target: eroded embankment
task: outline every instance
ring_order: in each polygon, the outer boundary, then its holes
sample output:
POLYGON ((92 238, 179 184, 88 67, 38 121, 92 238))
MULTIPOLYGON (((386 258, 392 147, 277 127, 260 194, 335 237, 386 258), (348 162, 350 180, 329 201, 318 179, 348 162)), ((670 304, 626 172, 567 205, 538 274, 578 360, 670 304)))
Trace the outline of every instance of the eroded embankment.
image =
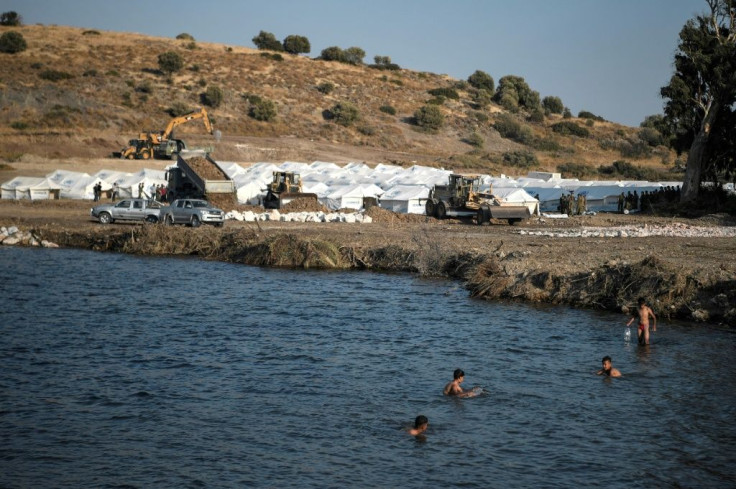
POLYGON ((255 231, 243 229, 218 233, 175 227, 141 226, 122 232, 105 234, 48 230, 40 231, 41 237, 67 247, 145 255, 174 256, 197 256, 203 259, 225 261, 250 265, 310 269, 358 269, 415 273, 424 276, 446 277, 462 281, 472 296, 485 299, 509 299, 624 312, 635 303, 638 297, 647 297, 661 317, 736 325, 736 283, 731 275, 694 276, 665 263, 651 255, 636 263, 602 263, 583 273, 557 272, 554 262, 540 269, 529 269, 515 254, 470 252, 464 253, 450 253, 438 246, 410 249, 395 245, 367 248, 343 245, 327 240, 302 237, 287 233, 262 235, 255 231))

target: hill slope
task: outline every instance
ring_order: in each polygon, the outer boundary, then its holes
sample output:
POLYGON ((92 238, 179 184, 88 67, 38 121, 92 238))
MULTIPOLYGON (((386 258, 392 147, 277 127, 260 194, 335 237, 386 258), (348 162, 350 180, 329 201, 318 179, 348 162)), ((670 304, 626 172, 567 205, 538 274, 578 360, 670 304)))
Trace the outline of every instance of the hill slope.
POLYGON ((23 34, 29 48, 18 54, 0 54, 4 68, 0 84, 0 156, 10 161, 25 153, 57 158, 73 157, 100 158, 109 156, 142 130, 160 130, 168 123, 172 110, 193 109, 202 105, 202 95, 210 86, 222 90, 222 104, 208 109, 223 137, 217 144, 197 122, 180 126, 176 132, 191 145, 215 145, 216 158, 243 161, 315 160, 385 162, 407 165, 416 163, 465 171, 476 170, 493 173, 525 174, 529 170, 563 171, 568 176, 600 177, 597 167, 625 159, 642 168, 667 174, 675 160, 667 148, 646 146, 637 136, 639 130, 603 121, 567 119, 590 132, 585 138, 553 132, 552 126, 563 120, 555 114, 533 124, 523 112, 510 115, 528 134, 523 144, 501 136, 493 125, 509 114, 494 103, 479 108, 474 101, 474 89, 465 82, 442 75, 405 70, 383 71, 367 66, 355 66, 281 53, 281 61, 270 53, 242 47, 66 27, 33 25, 16 28, 0 27, 0 34, 12 29, 23 34), (439 106, 444 118, 444 126, 433 134, 419 129, 412 118, 415 112, 434 97, 427 90, 454 87, 460 98, 445 100, 439 106), (348 102, 358 109, 360 120, 346 127, 330 120, 330 110, 340 102, 348 102), (178 52, 184 60, 184 68, 169 78, 159 70, 158 55, 168 51, 178 52), (249 115, 255 99, 274 101, 278 115, 270 122, 257 121, 249 115), (332 85, 332 91, 317 88, 324 84, 332 85))

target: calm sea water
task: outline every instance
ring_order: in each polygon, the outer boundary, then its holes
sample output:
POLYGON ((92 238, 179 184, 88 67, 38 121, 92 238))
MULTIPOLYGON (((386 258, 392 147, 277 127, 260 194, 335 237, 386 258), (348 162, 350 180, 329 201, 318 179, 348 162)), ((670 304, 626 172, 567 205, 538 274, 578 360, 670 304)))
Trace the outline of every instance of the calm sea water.
POLYGON ((624 342, 624 316, 471 300, 455 283, 389 275, 271 270, 185 259, 149 258, 71 250, 0 249, 0 488, 298 487, 303 488, 548 487, 734 487, 736 483, 736 381, 732 367, 736 338, 733 331, 710 327, 662 323, 648 350, 624 342), (466 388, 481 384, 487 391, 480 397, 460 400, 441 396, 442 388, 458 366, 466 371, 466 388), (614 381, 593 375, 607 353, 625 376, 614 381), (431 419, 426 437, 417 440, 403 431, 419 413, 431 419))

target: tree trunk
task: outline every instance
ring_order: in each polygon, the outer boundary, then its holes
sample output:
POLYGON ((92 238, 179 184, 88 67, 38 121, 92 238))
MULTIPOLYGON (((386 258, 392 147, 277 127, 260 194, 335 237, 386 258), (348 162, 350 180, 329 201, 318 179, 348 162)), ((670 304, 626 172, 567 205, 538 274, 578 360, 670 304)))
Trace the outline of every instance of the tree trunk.
POLYGON ((716 117, 719 108, 718 104, 713 103, 707 111, 699 129, 698 133, 695 137, 689 151, 681 195, 681 203, 692 201, 697 198, 701 181, 703 168, 705 151, 707 147, 708 139, 712 128, 712 124, 716 117))

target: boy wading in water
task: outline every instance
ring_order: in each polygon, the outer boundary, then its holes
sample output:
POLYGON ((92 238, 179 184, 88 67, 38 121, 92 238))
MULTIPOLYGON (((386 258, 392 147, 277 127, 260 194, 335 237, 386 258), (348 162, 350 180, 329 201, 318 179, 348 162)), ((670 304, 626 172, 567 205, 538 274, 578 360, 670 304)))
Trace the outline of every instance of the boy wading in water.
POLYGON ((638 341, 639 345, 649 345, 649 320, 651 316, 653 321, 652 326, 652 331, 656 331, 656 322, 657 320, 655 315, 650 307, 646 305, 645 299, 643 297, 638 299, 638 306, 636 315, 632 316, 628 322, 626 327, 630 326, 633 321, 638 318, 638 341))
POLYGON ((423 434, 426 430, 428 426, 428 422, 429 422, 427 417, 423 415, 420 415, 415 418, 414 427, 407 430, 408 433, 413 436, 417 436, 423 434))
POLYGON ((460 369, 456 369, 453 374, 453 381, 450 382, 445 386, 443 391, 444 395, 460 397, 472 397, 478 394, 475 390, 464 390, 460 385, 464 380, 464 372, 460 369))

